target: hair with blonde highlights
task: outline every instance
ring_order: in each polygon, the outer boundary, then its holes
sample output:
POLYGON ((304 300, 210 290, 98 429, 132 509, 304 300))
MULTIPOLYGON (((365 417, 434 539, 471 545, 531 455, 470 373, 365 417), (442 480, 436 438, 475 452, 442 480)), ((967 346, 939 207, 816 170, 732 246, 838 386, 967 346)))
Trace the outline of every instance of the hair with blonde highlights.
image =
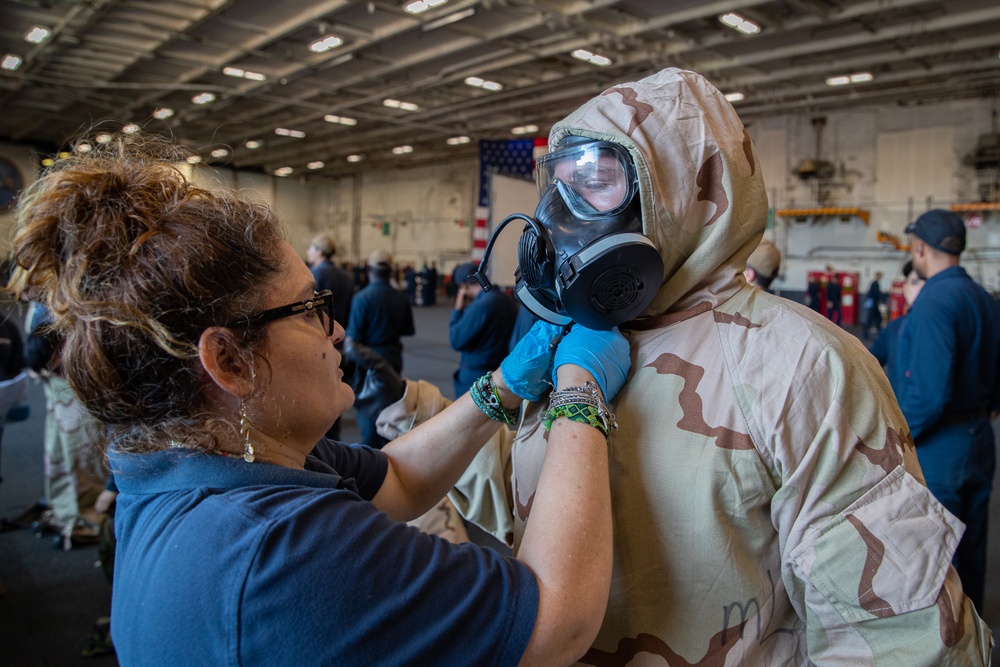
MULTIPOLYGON (((269 283, 279 274, 281 226, 272 210, 230 191, 210 189, 192 183, 176 165, 185 155, 184 150, 162 139, 121 137, 107 145, 57 161, 22 196, 16 211, 18 229, 12 254, 17 267, 7 290, 42 301, 52 313, 54 328, 63 340, 61 355, 63 373, 86 408, 108 428, 107 437, 122 449, 136 451, 164 448, 173 440, 208 447, 216 441, 205 426, 212 417, 206 401, 206 379, 198 358, 198 338, 207 327, 227 323, 259 307, 269 283)), ((262 347, 265 333, 260 328, 232 339, 250 355, 262 347)))

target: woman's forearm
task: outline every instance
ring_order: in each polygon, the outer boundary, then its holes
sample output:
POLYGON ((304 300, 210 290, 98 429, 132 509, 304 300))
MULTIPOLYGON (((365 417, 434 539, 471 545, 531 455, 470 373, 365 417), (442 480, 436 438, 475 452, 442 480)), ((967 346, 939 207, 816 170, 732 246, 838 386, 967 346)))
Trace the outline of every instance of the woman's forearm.
POLYGON ((592 426, 560 418, 553 421, 539 482, 517 558, 533 570, 539 582, 540 600, 535 630, 521 665, 571 664, 586 652, 600 628, 606 610, 612 571, 612 529, 608 446, 605 436, 592 426))

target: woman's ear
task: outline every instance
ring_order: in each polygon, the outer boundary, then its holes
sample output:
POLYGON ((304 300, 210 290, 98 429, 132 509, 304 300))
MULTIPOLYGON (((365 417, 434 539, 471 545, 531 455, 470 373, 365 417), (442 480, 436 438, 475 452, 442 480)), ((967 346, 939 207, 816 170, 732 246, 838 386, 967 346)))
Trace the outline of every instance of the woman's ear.
POLYGON ((254 392, 254 371, 245 350, 240 345, 231 330, 221 327, 210 327, 201 334, 198 347, 200 362, 207 373, 219 388, 237 397, 246 397, 254 392))

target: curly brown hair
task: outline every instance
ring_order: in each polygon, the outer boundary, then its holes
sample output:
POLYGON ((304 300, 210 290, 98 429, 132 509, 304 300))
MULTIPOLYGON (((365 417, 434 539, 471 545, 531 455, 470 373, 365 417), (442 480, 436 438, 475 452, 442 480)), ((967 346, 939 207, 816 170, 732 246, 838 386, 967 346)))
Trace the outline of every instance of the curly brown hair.
MULTIPOLYGON (((107 437, 123 450, 139 451, 164 448, 172 441, 211 448, 217 444, 208 423, 213 418, 204 393, 206 378, 198 358, 198 340, 205 328, 226 323, 260 307, 266 287, 279 272, 282 229, 273 210, 231 191, 208 189, 192 183, 176 165, 185 155, 184 149, 161 139, 122 136, 110 143, 59 160, 25 191, 18 205, 13 255, 17 268, 6 289, 19 297, 24 294, 45 304, 52 313, 54 330, 62 336, 61 370, 86 408, 107 427, 107 437)), ((260 328, 233 336, 235 344, 252 357, 264 343, 264 330, 260 328)))

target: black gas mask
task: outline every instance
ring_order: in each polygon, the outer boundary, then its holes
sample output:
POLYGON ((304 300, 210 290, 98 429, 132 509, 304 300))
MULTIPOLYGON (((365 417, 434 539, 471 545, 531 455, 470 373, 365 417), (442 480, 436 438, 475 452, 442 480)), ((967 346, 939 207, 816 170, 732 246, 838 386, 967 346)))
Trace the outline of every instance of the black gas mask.
POLYGON ((553 324, 567 325, 575 321, 590 329, 610 329, 639 315, 650 303, 661 286, 664 264, 654 244, 642 232, 642 215, 635 167, 625 148, 613 143, 570 135, 557 150, 537 160, 536 178, 541 198, 533 217, 518 213, 507 217, 498 225, 488 243, 476 277, 486 291, 493 287, 487 277, 488 259, 496 237, 509 222, 518 219, 526 223, 518 245, 515 296, 534 315, 553 324))

